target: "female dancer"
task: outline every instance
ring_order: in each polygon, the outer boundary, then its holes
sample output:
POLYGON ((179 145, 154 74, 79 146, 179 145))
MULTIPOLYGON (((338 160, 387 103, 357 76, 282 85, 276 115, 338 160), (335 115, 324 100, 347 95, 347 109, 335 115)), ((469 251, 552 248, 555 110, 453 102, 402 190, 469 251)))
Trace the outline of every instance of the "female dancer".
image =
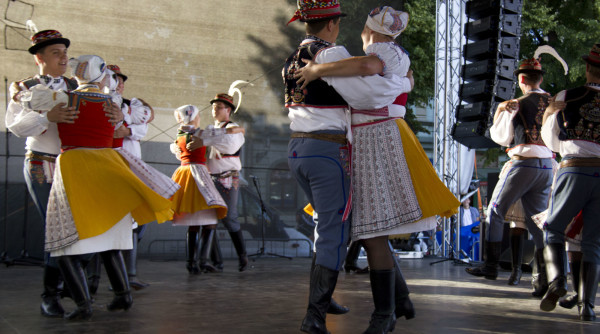
MULTIPOLYGON (((45 249, 54 257, 58 257, 59 268, 77 306, 76 310, 66 315, 66 319, 89 319, 92 315, 91 300, 80 256, 85 254, 100 253, 115 296, 107 308, 111 311, 130 308, 132 304, 129 284, 120 249, 132 249, 132 237, 131 224, 132 216, 140 225, 153 221, 163 222, 172 218, 171 204, 169 199, 179 187, 167 177, 141 161, 111 148, 115 123, 104 110, 111 104, 110 97, 101 92, 108 83, 105 62, 99 56, 85 55, 70 60, 69 64, 79 84, 77 90, 67 93, 50 91, 39 85, 19 96, 21 102, 33 110, 46 110, 59 103, 67 103, 81 111, 72 125, 65 123, 58 126, 62 154, 58 155, 47 211, 45 249)), ((116 106, 117 114, 121 114, 116 106)))

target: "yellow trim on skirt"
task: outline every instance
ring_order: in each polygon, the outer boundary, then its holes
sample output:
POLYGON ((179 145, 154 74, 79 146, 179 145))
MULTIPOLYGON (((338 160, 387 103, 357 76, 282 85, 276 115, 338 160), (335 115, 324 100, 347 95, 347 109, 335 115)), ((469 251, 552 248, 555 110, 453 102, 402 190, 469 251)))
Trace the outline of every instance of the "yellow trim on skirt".
POLYGON ((440 179, 417 138, 404 119, 396 119, 396 123, 400 131, 406 160, 411 176, 417 198, 422 211, 422 217, 425 218, 437 215, 447 217, 457 214, 460 202, 450 191, 440 179))
POLYGON ((182 187, 172 196, 172 208, 176 214, 190 213, 194 213, 198 211, 212 209, 216 209, 218 219, 222 219, 226 217, 227 213, 227 206, 213 205, 209 206, 206 202, 205 198, 199 190, 196 182, 191 172, 189 164, 177 168, 172 177, 173 180, 182 187))
POLYGON ((127 213, 131 212, 133 217, 140 226, 155 220, 160 223, 172 219, 173 213, 170 201, 156 193, 142 182, 131 170, 125 159, 113 149, 73 149, 61 154, 59 166, 61 170, 62 178, 76 228, 79 234, 79 239, 85 239, 99 235, 107 231, 124 217, 127 213))

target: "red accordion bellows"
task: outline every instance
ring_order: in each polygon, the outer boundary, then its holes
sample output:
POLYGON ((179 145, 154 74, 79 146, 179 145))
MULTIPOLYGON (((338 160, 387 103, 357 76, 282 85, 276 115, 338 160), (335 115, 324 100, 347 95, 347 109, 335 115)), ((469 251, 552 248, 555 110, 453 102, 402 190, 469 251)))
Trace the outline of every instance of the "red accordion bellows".
POLYGON ((110 102, 110 97, 103 94, 73 91, 69 93, 69 106, 75 106, 80 112, 74 124, 62 123, 58 123, 58 130, 61 141, 61 145, 63 150, 74 147, 109 148, 113 147, 113 141, 114 127, 109 122, 109 118, 105 115, 104 106, 110 102))

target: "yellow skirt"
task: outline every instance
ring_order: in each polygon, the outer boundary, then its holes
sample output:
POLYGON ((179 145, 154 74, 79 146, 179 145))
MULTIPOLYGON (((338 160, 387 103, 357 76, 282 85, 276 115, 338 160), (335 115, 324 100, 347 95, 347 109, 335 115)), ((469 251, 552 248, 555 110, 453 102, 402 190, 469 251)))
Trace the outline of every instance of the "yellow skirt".
POLYGON ((421 208, 423 218, 429 217, 437 215, 447 217, 457 214, 460 202, 450 191, 440 179, 417 138, 404 119, 397 119, 396 122, 400 131, 406 160, 419 204, 421 208))
POLYGON ((75 225, 80 239, 85 239, 99 235, 107 231, 127 214, 131 212, 132 216, 140 225, 155 221, 161 223, 172 218, 171 202, 158 194, 148 187, 132 172, 124 158, 114 150, 108 149, 74 149, 61 154, 59 167, 61 172, 64 186, 75 225))
MULTIPOLYGON (((204 196, 200 191, 197 183, 193 176, 189 165, 177 167, 177 169, 171 178, 182 187, 171 197, 172 203, 172 208, 176 214, 193 213, 203 210, 216 209, 218 219, 226 218, 227 213, 227 209, 226 205, 208 205, 204 196)), ((206 186, 212 186, 213 189, 215 185, 211 184, 206 186)), ((213 191, 217 192, 216 187, 213 191)))

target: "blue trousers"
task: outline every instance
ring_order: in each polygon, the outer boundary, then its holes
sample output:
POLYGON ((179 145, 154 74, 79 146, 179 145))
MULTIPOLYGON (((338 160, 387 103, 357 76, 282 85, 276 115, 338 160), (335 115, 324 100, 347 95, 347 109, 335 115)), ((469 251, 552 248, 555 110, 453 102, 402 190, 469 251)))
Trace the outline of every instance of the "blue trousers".
POLYGON ((517 200, 521 199, 525 215, 525 223, 527 228, 531 235, 537 249, 543 249, 543 233, 533 221, 530 217, 547 209, 553 175, 551 158, 540 159, 513 160, 511 168, 498 182, 494 190, 490 204, 492 208, 489 219, 490 223, 488 241, 493 242, 502 242, 504 218, 508 210, 517 200))
MULTIPOLYGON (((30 195, 45 224, 48 201, 52 184, 48 182, 45 176, 43 166, 43 160, 32 158, 26 158, 24 162, 24 177, 30 195)), ((44 256, 45 264, 58 269, 58 265, 55 259, 50 257, 49 253, 45 253, 44 256)), ((43 156, 43 153, 34 152, 43 156)))
POLYGON ((600 167, 564 167, 559 170, 552 196, 548 217, 546 221, 546 243, 565 243, 565 230, 573 218, 582 210, 583 222, 581 248, 583 255, 583 261, 600 264, 600 167))
MULTIPOLYGON (((342 221, 342 217, 348 197, 349 192, 350 176, 348 168, 348 147, 337 143, 322 140, 307 138, 291 138, 288 147, 288 162, 291 172, 306 195, 309 201, 318 215, 318 222, 315 228, 316 239, 315 244, 315 263, 333 270, 339 271, 345 259, 349 237, 350 221, 342 221)), ((342 132, 329 131, 325 133, 344 134, 342 132)))
POLYGON ((218 191, 227 205, 227 214, 225 218, 221 219, 221 221, 229 232, 233 233, 239 231, 241 228, 240 224, 237 219, 238 217, 238 213, 237 209, 239 196, 239 189, 235 187, 231 187, 230 189, 225 188, 219 181, 214 181, 215 186, 218 191))

